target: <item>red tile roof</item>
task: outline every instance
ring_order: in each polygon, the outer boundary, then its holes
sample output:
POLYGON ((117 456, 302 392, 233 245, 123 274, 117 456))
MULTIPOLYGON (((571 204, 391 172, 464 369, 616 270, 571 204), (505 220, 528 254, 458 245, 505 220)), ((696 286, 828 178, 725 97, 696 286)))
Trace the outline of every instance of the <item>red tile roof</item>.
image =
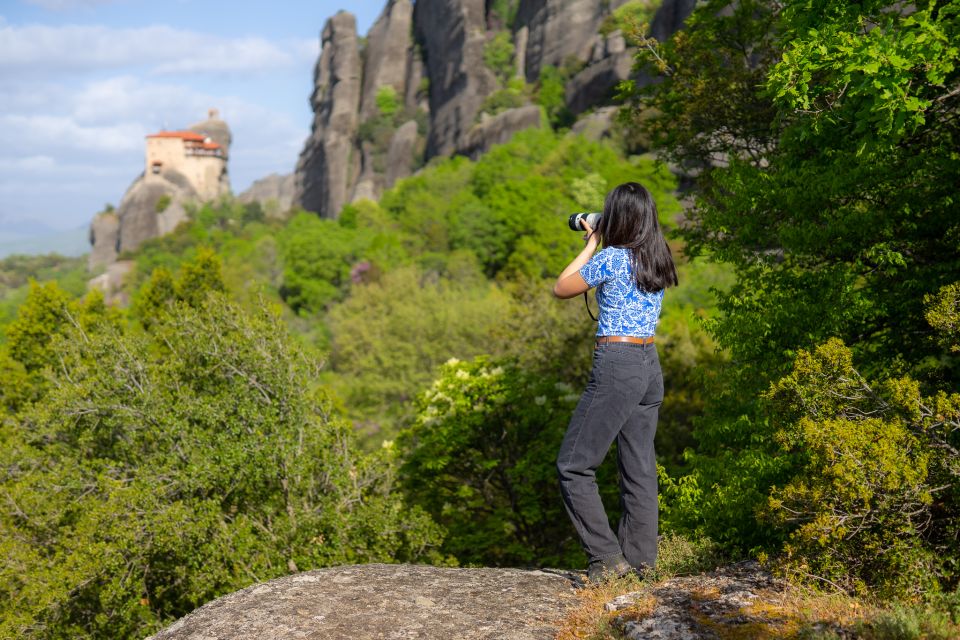
POLYGON ((191 131, 162 131, 157 133, 146 136, 148 138, 179 138, 187 140, 203 142, 205 140, 205 136, 191 131))

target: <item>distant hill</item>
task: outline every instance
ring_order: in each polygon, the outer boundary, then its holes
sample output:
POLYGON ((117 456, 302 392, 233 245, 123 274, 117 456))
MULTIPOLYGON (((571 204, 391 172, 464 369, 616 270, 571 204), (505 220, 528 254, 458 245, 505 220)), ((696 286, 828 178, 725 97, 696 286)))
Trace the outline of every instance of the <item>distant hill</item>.
POLYGON ((86 253, 90 250, 88 226, 84 225, 80 228, 63 231, 58 231, 47 228, 42 230, 38 228, 35 233, 22 233, 26 230, 5 228, 0 231, 0 259, 15 254, 31 255, 55 253, 71 257, 76 257, 86 253))

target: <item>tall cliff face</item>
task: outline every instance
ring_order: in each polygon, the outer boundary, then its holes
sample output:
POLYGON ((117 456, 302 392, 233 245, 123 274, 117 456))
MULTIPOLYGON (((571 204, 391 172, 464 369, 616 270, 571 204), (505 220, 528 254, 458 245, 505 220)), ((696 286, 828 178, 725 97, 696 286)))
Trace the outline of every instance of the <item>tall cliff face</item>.
MULTIPOLYGON (((405 98, 407 85, 408 67, 412 53, 412 32, 413 6, 410 0, 389 0, 382 14, 368 32, 366 48, 364 54, 362 95, 360 113, 361 123, 377 115, 376 96, 381 87, 391 86, 401 98, 405 98)), ((419 82, 419 77, 412 80, 419 82)))
MULTIPOLYGON (((344 203, 364 197, 376 198, 397 179, 410 174, 421 162, 438 155, 463 154, 474 157, 523 128, 542 125, 537 107, 527 104, 492 115, 483 112, 485 100, 504 86, 505 79, 488 66, 485 54, 503 24, 502 16, 495 16, 487 0, 389 0, 362 46, 359 42, 353 17, 342 11, 328 21, 322 35, 323 49, 315 71, 316 88, 311 100, 315 115, 313 130, 297 163, 295 204, 326 217, 336 217, 344 203), (388 113, 382 113, 377 99, 389 86, 393 101, 388 113)), ((545 65, 580 69, 566 81, 566 105, 575 115, 608 102, 613 88, 630 75, 634 53, 617 30, 605 36, 598 33, 605 19, 629 0, 516 0, 517 11, 509 34, 513 42, 515 75, 534 85, 545 65)), ((653 21, 652 32, 662 40, 681 27, 696 0, 664 0, 653 21)))
POLYGON ((354 152, 361 92, 361 62, 354 16, 342 10, 328 20, 322 32, 322 52, 315 68, 314 80, 315 88, 311 101, 315 116, 311 135, 300 157, 295 174, 295 200, 308 210, 320 212, 338 212, 347 201, 349 183, 359 172, 359 155, 354 152))
POLYGON ((419 0, 415 6, 415 36, 422 42, 430 89, 431 126, 427 146, 428 156, 451 154, 472 126, 483 100, 498 88, 497 78, 484 62, 484 46, 487 42, 485 0, 419 0))
POLYGON ((590 59, 598 36, 598 30, 604 18, 612 11, 624 4, 628 0, 608 0, 604 2, 596 0, 520 0, 516 19, 517 31, 527 29, 524 72, 528 82, 535 82, 544 66, 551 65, 560 68, 570 57, 584 62, 590 59))

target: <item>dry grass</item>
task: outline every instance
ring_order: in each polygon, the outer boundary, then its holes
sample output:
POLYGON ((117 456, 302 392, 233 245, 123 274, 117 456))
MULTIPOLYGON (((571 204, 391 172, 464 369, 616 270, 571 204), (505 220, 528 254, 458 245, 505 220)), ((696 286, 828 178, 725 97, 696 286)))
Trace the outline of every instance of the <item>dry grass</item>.
MULTIPOLYGON (((720 595, 715 587, 693 587, 691 591, 692 607, 691 614, 704 628, 709 629, 722 639, 737 640, 774 640, 808 637, 807 632, 814 630, 816 625, 847 629, 867 629, 867 637, 875 637, 869 630, 869 623, 883 614, 885 610, 853 597, 840 594, 822 594, 794 587, 785 591, 765 590, 758 592, 754 603, 724 617, 711 617, 697 611, 699 603, 707 603, 720 595)), ((657 603, 656 598, 649 592, 659 584, 631 576, 576 591, 577 603, 569 609, 561 624, 556 640, 618 640, 623 636, 612 623, 614 617, 624 620, 640 620, 652 613, 657 603), (632 593, 640 594, 636 602, 631 608, 610 612, 605 609, 605 605, 619 596, 632 593)))
POLYGON ((773 593, 764 593, 752 606, 744 608, 743 613, 754 617, 771 619, 776 618, 790 620, 804 625, 808 625, 819 622, 828 623, 842 627, 850 627, 859 622, 871 619, 880 613, 880 609, 855 598, 841 594, 818 594, 793 588, 785 592, 773 593))
POLYGON ((599 585, 586 587, 577 591, 576 596, 578 602, 567 613, 560 625, 556 640, 604 640, 615 639, 621 637, 610 624, 614 616, 641 619, 652 612, 657 602, 651 595, 639 598, 636 604, 627 609, 611 612, 607 612, 604 605, 618 596, 643 590, 645 583, 633 575, 618 579, 612 579, 599 585))

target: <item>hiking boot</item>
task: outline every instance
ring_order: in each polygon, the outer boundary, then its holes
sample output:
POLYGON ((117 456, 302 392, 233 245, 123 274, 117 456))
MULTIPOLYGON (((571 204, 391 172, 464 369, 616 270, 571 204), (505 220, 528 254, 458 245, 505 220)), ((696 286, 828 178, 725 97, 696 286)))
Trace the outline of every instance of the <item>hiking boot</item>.
POLYGON ((623 577, 634 571, 633 567, 627 562, 622 554, 619 554, 611 557, 593 561, 589 563, 587 574, 588 582, 592 584, 598 584, 610 579, 623 577))

